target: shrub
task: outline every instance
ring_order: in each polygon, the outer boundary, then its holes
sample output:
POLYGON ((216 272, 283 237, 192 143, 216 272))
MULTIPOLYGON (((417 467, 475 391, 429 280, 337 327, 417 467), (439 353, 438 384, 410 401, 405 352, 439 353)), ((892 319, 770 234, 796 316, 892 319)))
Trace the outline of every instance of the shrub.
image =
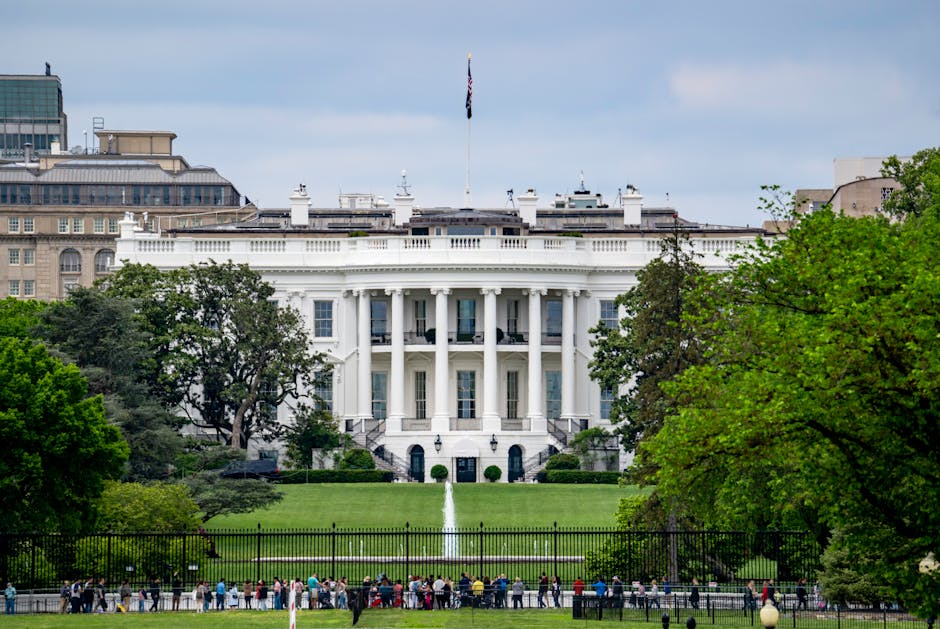
POLYGON ((552 470, 578 470, 580 467, 580 461, 578 456, 572 454, 562 453, 558 453, 550 456, 545 467, 545 471, 552 470))
POLYGON ((436 464, 431 468, 430 472, 430 476, 437 481, 440 482, 446 479, 448 475, 448 470, 444 465, 440 464, 436 464))
POLYGON ((539 482, 562 484, 618 484, 619 480, 625 476, 620 472, 596 471, 570 470, 549 470, 536 477, 539 482))
POLYGON ((501 478, 502 472, 500 468, 496 465, 489 465, 484 471, 484 477, 491 482, 496 482, 501 478))
POLYGON ((368 232, 363 230, 353 230, 348 233, 348 237, 351 238, 364 237, 368 237, 368 232))
POLYGON ((565 231, 558 234, 559 237, 575 237, 579 238, 583 237, 583 233, 576 231, 565 231))
POLYGON ((360 448, 353 448, 346 451, 339 465, 339 470, 368 470, 375 469, 375 463, 371 453, 367 450, 360 448))
POLYGON ((358 470, 354 469, 344 470, 319 470, 293 470, 281 473, 276 482, 280 484, 333 483, 371 483, 382 482, 389 483, 394 481, 394 472, 376 469, 370 470, 358 470))

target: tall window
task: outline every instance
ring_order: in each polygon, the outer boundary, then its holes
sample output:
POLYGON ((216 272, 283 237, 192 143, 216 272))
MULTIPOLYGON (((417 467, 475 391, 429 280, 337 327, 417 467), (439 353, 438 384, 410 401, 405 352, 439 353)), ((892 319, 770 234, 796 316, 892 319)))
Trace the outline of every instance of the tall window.
POLYGON ((24 233, 34 233, 35 228, 34 225, 35 225, 34 218, 30 217, 25 217, 23 220, 23 229, 24 233))
POLYGON ((519 312, 519 300, 507 300, 506 304, 507 306, 507 334, 518 334, 519 312))
POLYGON ((415 417, 418 419, 425 419, 427 416, 427 373, 424 371, 416 371, 414 376, 415 417))
POLYGON ((20 249, 16 248, 10 248, 8 252, 9 265, 20 265, 20 249))
POLYGON ((415 329, 416 336, 422 336, 426 333, 427 325, 427 318, 426 301, 422 299, 423 300, 415 300, 414 305, 415 329))
POLYGON ((58 218, 58 233, 69 233, 69 218, 58 218))
POLYGON ((387 322, 388 302, 379 300, 381 301, 370 301, 371 317, 371 332, 372 336, 384 336, 387 332, 387 322))
POLYGON ((600 391, 600 419, 609 420, 611 415, 611 406, 614 399, 614 392, 613 388, 602 385, 600 391))
POLYGON ((333 337, 333 302, 325 300, 316 300, 314 303, 314 337, 333 337))
POLYGON ((35 281, 31 279, 23 280, 23 292, 25 297, 35 297, 35 281))
POLYGON ((318 398, 316 402, 316 409, 333 412, 333 386, 332 371, 327 372, 318 374, 314 382, 313 393, 318 398))
POLYGON ((519 388, 519 371, 512 370, 507 372, 506 387, 506 397, 507 403, 506 416, 509 420, 518 418, 519 388))
POLYGON ((275 421, 277 417, 277 407, 275 403, 277 396, 277 387, 275 383, 266 379, 261 384, 258 391, 258 414, 260 418, 266 421, 275 421))
POLYGON ((458 335, 471 335, 475 334, 476 330, 475 320, 476 304, 475 300, 471 299, 457 299, 458 335))
POLYGON ((476 417, 475 408, 475 371, 457 371, 457 415, 458 419, 470 419, 476 417))
POLYGON ((551 419, 556 419, 560 418, 561 401, 561 371, 545 371, 546 391, 545 396, 546 414, 546 418, 551 419))
POLYGON ((117 233, 119 230, 118 219, 113 217, 108 217, 108 233, 117 233))
POLYGON ((374 419, 385 419, 387 416, 387 372, 372 372, 372 415, 374 419))
POLYGON ((18 297, 20 292, 20 285, 19 280, 8 280, 8 295, 11 297, 18 297))
POLYGON ((23 263, 28 266, 35 264, 35 249, 31 248, 23 249, 23 263))
POLYGON ((60 272, 65 273, 80 273, 82 269, 81 266, 81 255, 76 249, 66 249, 60 253, 60 272))
POLYGON ((618 315, 616 302, 612 300, 600 300, 600 312, 599 323, 609 330, 615 330, 618 326, 618 315))
POLYGON ((96 253, 94 261, 95 265, 95 273, 104 273, 109 271, 114 261, 114 252, 109 249, 103 249, 96 253))
POLYGON ((20 229, 20 219, 17 217, 8 217, 8 229, 9 233, 18 233, 20 229))
POLYGON ((105 223, 103 217, 97 217, 93 219, 93 230, 95 234, 100 234, 104 233, 105 229, 105 223))
POLYGON ((546 303, 546 325, 545 330, 547 335, 553 337, 559 337, 562 333, 562 302, 559 300, 548 300, 546 303))
POLYGON ((77 234, 84 233, 84 219, 80 218, 73 218, 72 223, 72 232, 77 234))

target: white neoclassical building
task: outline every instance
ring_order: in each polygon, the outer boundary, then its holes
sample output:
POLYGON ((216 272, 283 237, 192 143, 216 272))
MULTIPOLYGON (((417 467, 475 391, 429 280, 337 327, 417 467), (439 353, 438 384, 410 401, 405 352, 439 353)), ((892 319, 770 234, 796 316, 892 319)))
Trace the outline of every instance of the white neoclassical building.
POLYGON ((349 433, 404 477, 428 481, 430 466, 444 464, 455 481, 479 481, 486 466, 499 465, 503 480, 519 480, 538 469, 550 453, 565 449, 577 431, 609 424, 611 394, 590 379, 588 365, 592 355, 590 328, 602 321, 613 327, 619 319, 614 298, 635 283, 635 272, 659 254, 663 233, 678 228, 688 233, 706 268, 725 269, 726 255, 764 233, 759 229, 700 224, 681 219, 672 208, 643 208, 641 194, 631 185, 612 207, 582 187, 575 193, 556 196, 549 207, 539 207, 534 189, 516 197, 512 208, 488 210, 416 207, 406 184, 391 204, 371 195, 341 194, 337 208, 313 208, 303 185, 293 192, 290 209, 260 211, 241 223, 157 233, 140 230, 132 219, 123 222, 116 260, 151 264, 164 269, 214 260, 247 263, 275 287, 277 300, 301 311, 316 347, 333 365, 333 378, 318 391, 349 433))

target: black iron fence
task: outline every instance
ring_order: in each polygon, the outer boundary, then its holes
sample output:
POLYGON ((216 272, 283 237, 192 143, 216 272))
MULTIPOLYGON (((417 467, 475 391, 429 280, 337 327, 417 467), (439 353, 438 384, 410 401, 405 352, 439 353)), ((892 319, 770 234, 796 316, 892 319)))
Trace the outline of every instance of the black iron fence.
POLYGON ((175 571, 188 592, 199 580, 237 582, 306 577, 317 571, 321 576, 348 577, 351 583, 378 574, 405 581, 411 575, 445 575, 457 580, 463 571, 478 576, 521 578, 532 589, 542 574, 558 575, 567 589, 578 578, 590 583, 597 578, 618 575, 623 582, 659 580, 660 590, 699 579, 705 592, 717 593, 744 586, 748 580, 774 579, 783 587, 803 576, 813 578, 819 566, 820 548, 812 535, 802 532, 675 532, 561 528, 489 528, 481 526, 448 531, 415 528, 359 529, 277 530, 203 531, 196 533, 153 533, 74 535, 0 534, 0 577, 22 589, 56 589, 67 579, 105 578, 112 588, 126 579, 132 584, 149 584, 156 578, 167 588, 175 571))

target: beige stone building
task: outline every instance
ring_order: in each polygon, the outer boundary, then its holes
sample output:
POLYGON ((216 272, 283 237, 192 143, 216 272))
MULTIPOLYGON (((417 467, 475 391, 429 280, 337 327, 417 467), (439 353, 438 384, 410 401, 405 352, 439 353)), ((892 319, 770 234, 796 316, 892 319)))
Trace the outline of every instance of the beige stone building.
MULTIPOLYGON (((877 157, 864 158, 835 158, 834 163, 834 189, 798 189, 795 194, 799 212, 808 213, 829 203, 835 211, 844 212, 846 216, 858 217, 875 215, 882 211, 884 202, 894 190, 900 187, 896 180, 881 175, 881 168, 884 158, 877 157)), ((900 158, 904 161, 910 158, 900 158)))
POLYGON ((184 158, 173 154, 174 133, 161 131, 101 131, 97 132, 100 150, 97 154, 71 154, 54 148, 50 153, 36 156, 28 148, 22 161, 0 162, 0 299, 8 296, 46 300, 61 299, 73 285, 88 286, 111 271, 119 226, 127 211, 133 211, 141 228, 152 231, 213 225, 238 220, 255 209, 242 206, 239 191, 213 168, 190 166, 184 158))

